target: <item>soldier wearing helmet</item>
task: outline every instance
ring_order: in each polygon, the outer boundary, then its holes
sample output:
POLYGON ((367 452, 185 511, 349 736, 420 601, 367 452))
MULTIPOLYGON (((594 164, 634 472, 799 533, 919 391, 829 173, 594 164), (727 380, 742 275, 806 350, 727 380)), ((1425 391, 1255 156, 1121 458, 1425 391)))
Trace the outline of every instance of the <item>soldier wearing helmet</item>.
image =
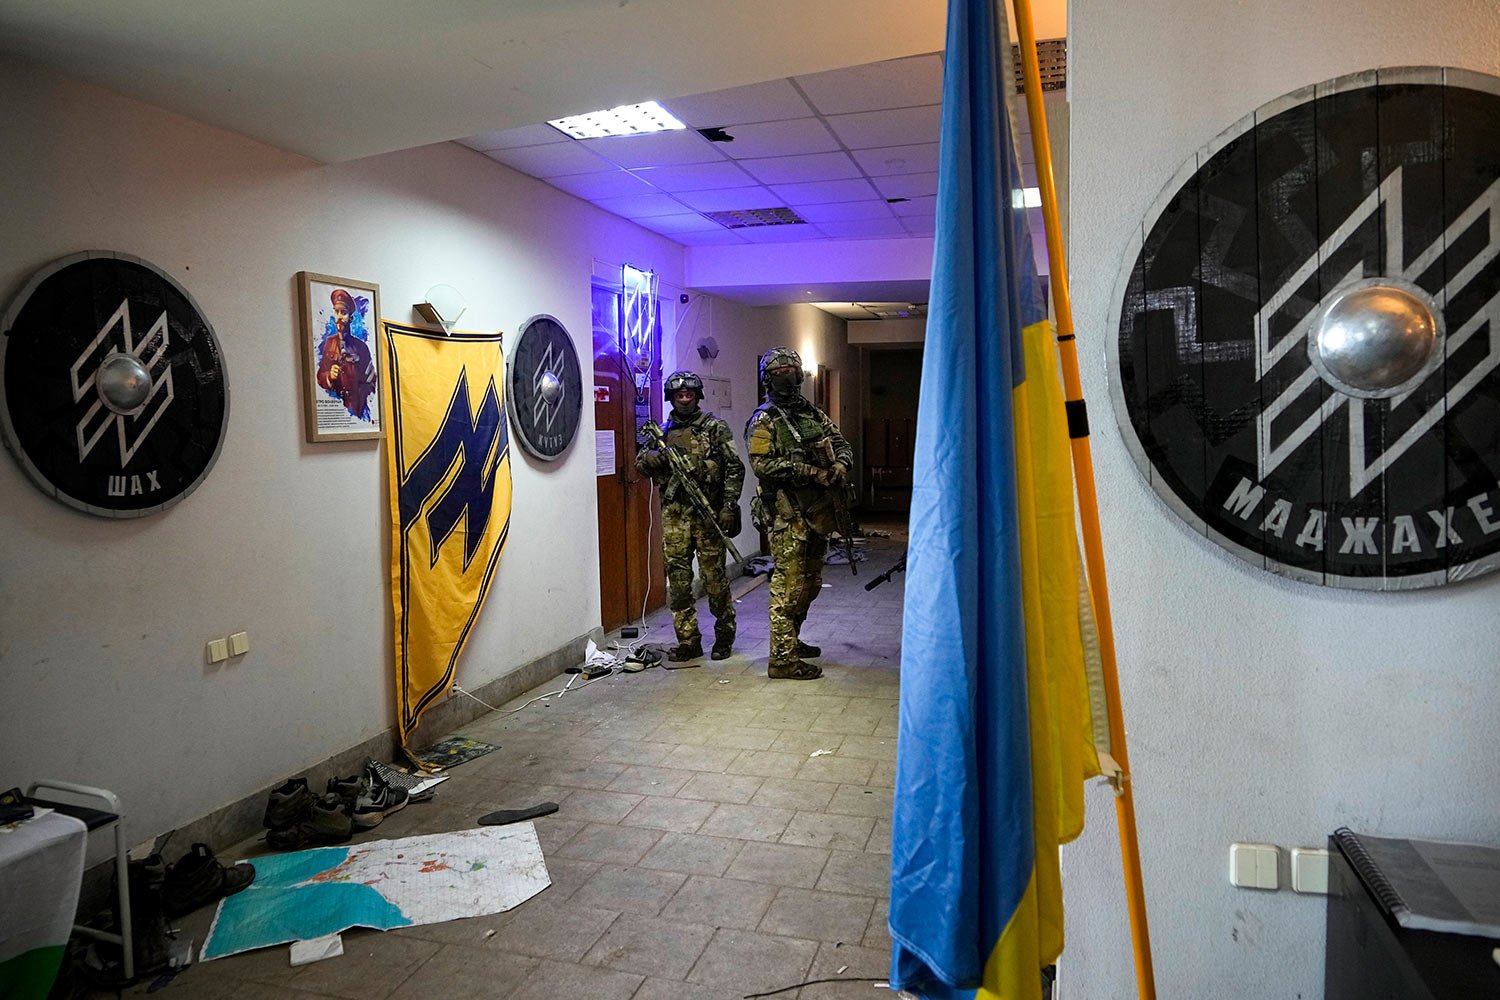
POLYGON ((821 656, 820 648, 801 641, 800 632, 810 606, 820 591, 827 536, 835 527, 833 490, 846 484, 853 451, 833 421, 801 394, 803 371, 800 356, 788 347, 777 347, 762 356, 759 375, 769 397, 753 414, 746 428, 749 458, 759 483, 752 509, 758 524, 768 531, 774 564, 770 584, 770 653, 768 673, 771 678, 816 679, 823 671, 803 658, 821 656))
POLYGON ((732 432, 724 420, 700 409, 704 382, 694 371, 677 371, 666 379, 664 394, 671 407, 663 432, 666 446, 684 456, 691 477, 714 511, 719 525, 711 525, 673 478, 671 464, 664 450, 643 446, 637 452, 636 468, 655 482, 662 496, 664 553, 677 645, 666 652, 669 660, 683 662, 701 657, 704 652, 693 599, 693 560, 696 555, 714 620, 713 660, 728 658, 736 635, 736 615, 724 567, 725 546, 720 532, 731 538, 741 530, 739 502, 744 480, 744 465, 735 449, 732 432))

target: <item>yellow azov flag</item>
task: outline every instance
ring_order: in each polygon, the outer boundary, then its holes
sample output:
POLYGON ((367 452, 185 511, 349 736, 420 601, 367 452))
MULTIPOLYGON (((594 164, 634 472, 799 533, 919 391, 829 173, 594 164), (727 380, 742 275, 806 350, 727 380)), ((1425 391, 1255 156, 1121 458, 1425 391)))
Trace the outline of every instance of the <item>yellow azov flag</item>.
POLYGON ((452 686, 458 659, 491 584, 507 538, 512 496, 508 434, 503 406, 504 364, 501 333, 444 333, 385 322, 389 413, 387 447, 393 527, 392 570, 395 640, 395 676, 400 741, 405 749, 422 713, 452 686))

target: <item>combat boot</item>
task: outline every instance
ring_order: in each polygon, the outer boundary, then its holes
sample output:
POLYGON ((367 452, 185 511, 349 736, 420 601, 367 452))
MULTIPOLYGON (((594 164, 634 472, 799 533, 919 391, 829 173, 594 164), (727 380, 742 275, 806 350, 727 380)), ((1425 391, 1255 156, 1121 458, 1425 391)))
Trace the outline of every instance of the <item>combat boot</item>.
POLYGON ((672 662, 684 662, 703 657, 702 639, 696 639, 690 642, 683 642, 665 651, 667 659, 672 662))
POLYGON ((768 666, 768 678, 775 679, 811 680, 820 678, 823 673, 821 667, 798 659, 784 664, 772 664, 768 666))
POLYGON ((734 641, 734 635, 718 634, 715 639, 710 655, 713 660, 722 660, 727 658, 731 655, 734 641))
POLYGON ((799 639, 797 643, 796 653, 799 657, 816 658, 822 655, 822 648, 805 642, 799 639))

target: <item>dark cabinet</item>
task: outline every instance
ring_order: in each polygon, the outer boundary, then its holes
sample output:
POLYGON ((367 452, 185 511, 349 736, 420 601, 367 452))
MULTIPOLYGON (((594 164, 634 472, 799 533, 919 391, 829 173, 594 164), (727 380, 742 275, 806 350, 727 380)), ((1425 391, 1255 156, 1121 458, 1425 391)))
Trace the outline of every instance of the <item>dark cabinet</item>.
POLYGON ((1325 983, 1325 1000, 1500 1000, 1500 967, 1491 955, 1500 940, 1407 929, 1388 914, 1365 885, 1336 841, 1330 838, 1325 983))

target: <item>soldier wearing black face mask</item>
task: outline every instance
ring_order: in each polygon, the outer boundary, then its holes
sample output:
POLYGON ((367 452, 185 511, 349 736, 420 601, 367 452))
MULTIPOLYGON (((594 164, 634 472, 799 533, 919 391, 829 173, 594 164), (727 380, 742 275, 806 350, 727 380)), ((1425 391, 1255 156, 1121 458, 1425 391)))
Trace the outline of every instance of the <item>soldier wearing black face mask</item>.
POLYGON ((844 486, 852 460, 852 448, 831 419, 801 395, 803 374, 800 356, 792 349, 778 346, 761 359, 760 375, 770 398, 754 412, 745 430, 751 466, 760 483, 751 513, 769 534, 774 564, 770 584, 770 655, 768 673, 774 679, 815 679, 823 674, 821 668, 802 659, 821 655, 821 649, 801 641, 800 631, 812 602, 819 594, 828 534, 836 528, 833 490, 844 486))

